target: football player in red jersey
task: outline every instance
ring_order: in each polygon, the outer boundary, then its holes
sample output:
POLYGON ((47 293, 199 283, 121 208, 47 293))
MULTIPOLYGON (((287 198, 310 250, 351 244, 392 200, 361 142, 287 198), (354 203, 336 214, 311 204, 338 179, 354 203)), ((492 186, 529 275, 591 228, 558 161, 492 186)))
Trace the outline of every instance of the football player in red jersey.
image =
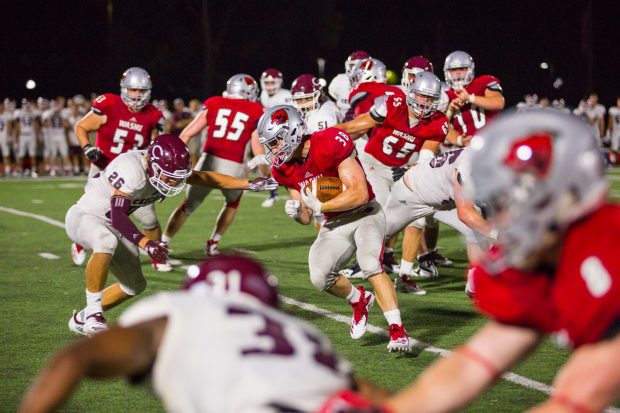
MULTIPOLYGON (((263 112, 263 108, 258 102, 258 86, 254 78, 246 74, 236 74, 227 81, 226 88, 222 96, 211 97, 204 102, 204 108, 183 131, 180 136, 186 144, 192 137, 198 135, 202 129, 207 128, 207 137, 200 160, 196 166, 196 170, 211 170, 240 178, 244 172, 244 155, 248 143, 256 132, 258 121, 263 112)), ((221 190, 226 200, 217 218, 214 230, 210 238, 206 241, 205 250, 206 255, 219 255, 218 243, 235 218, 243 191, 237 190, 221 190)), ((180 229, 191 213, 199 207, 211 189, 202 187, 195 187, 190 185, 184 199, 171 215, 164 231, 163 241, 169 242, 180 229)))
POLYGON ((608 190, 604 162, 599 151, 599 142, 590 128, 574 118, 554 111, 533 111, 503 115, 477 134, 472 143, 472 199, 484 205, 490 223, 498 233, 498 244, 474 269, 475 301, 478 308, 492 319, 464 345, 426 370, 414 385, 389 400, 388 405, 393 412, 439 412, 460 411, 497 380, 501 374, 532 352, 546 334, 551 334, 558 344, 572 348, 573 353, 555 377, 553 394, 549 399, 527 411, 536 413, 559 412, 573 413, 602 412, 620 396, 620 260, 617 252, 620 230, 620 206, 606 202, 608 190))
MULTIPOLYGON (((152 138, 156 137, 163 129, 164 121, 162 112, 149 103, 152 86, 150 75, 143 68, 133 67, 125 71, 120 79, 121 95, 109 93, 98 96, 94 101, 91 109, 75 126, 75 133, 86 158, 92 163, 89 173, 89 179, 98 174, 114 159, 120 154, 133 150, 141 150, 147 148, 152 138), (88 133, 96 131, 96 141, 93 147, 88 137, 88 133)), ((149 239, 156 240, 161 239, 161 229, 152 204, 136 211, 134 215, 140 223, 149 239)), ((85 252, 81 245, 73 243, 71 248, 72 258, 77 265, 81 265, 85 259, 85 252)), ((153 267, 159 271, 171 271, 169 264, 152 260, 153 267)))
POLYGON ((311 222, 313 214, 325 214, 326 220, 309 252, 309 266, 311 283, 318 289, 347 300, 353 308, 353 315, 350 327, 350 334, 353 339, 360 339, 366 331, 368 312, 375 300, 374 295, 360 287, 355 288, 348 279, 337 273, 355 252, 362 271, 375 290, 379 304, 389 325, 390 340, 388 351, 410 351, 413 343, 409 338, 402 324, 395 290, 381 265, 381 255, 385 234, 385 217, 356 155, 352 139, 344 131, 331 127, 306 136, 306 123, 293 106, 281 105, 266 111, 259 122, 258 131, 260 142, 265 148, 267 162, 272 165, 272 176, 289 191, 290 198, 285 205, 285 213, 300 224, 307 225, 311 222), (338 177, 347 189, 329 201, 321 202, 311 193, 312 182, 321 177, 338 177))
POLYGON ((499 79, 490 75, 484 75, 474 78, 474 62, 472 57, 464 51, 454 51, 445 58, 444 71, 445 81, 450 87, 447 92, 449 102, 446 114, 452 125, 459 135, 456 141, 458 146, 465 146, 477 130, 481 129, 486 123, 506 107, 499 79))

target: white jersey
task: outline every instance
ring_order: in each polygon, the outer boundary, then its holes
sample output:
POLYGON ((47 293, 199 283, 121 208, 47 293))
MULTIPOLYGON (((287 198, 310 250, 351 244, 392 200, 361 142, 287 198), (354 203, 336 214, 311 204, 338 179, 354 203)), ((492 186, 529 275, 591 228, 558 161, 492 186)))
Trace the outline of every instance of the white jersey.
POLYGON ((20 135, 35 135, 35 125, 38 116, 38 112, 34 111, 28 111, 21 109, 16 109, 13 115, 13 119, 16 125, 18 122, 20 126, 20 135))
POLYGON ((8 129, 10 121, 13 119, 13 115, 6 111, 2 112, 4 113, 0 113, 0 140, 6 140, 8 137, 7 132, 8 134, 8 129))
POLYGON ((44 127, 49 135, 57 136, 65 134, 65 125, 64 121, 66 119, 61 111, 54 111, 50 109, 45 111, 42 116, 42 121, 45 126, 46 122, 48 124, 44 127))
POLYGON ((612 129, 612 133, 615 134, 620 134, 620 107, 617 106, 613 106, 608 109, 608 112, 610 120, 610 125, 612 129))
POLYGON ((349 100, 349 96, 351 89, 350 81, 346 73, 342 73, 335 76, 328 86, 328 91, 329 95, 333 97, 336 101, 336 105, 340 111, 344 119, 344 117, 350 108, 349 100))
POLYGON ((350 364, 334 355, 328 341, 315 327, 245 295, 218 297, 197 289, 193 291, 162 292, 142 300, 125 311, 120 318, 120 325, 127 326, 166 316, 167 324, 152 371, 152 386, 169 412, 262 413, 284 411, 313 412, 317 410, 333 392, 350 387, 350 364))
POLYGON ((67 120, 69 124, 69 145, 74 146, 80 146, 80 145, 74 130, 75 124, 84 116, 79 112, 74 115, 71 110, 69 112, 65 114, 67 120))
POLYGON ((594 107, 590 107, 586 102, 582 101, 577 108, 572 111, 577 116, 579 116, 587 119, 594 131, 596 137, 601 136, 601 132, 599 128, 599 119, 604 119, 606 111, 603 105, 597 103, 594 107))
POLYGON ((471 151, 466 148, 461 148, 450 151, 444 153, 423 164, 419 164, 407 171, 405 178, 405 182, 410 189, 418 194, 421 203, 432 207, 438 210, 447 210, 455 208, 454 197, 454 184, 453 179, 455 174, 455 170, 458 170, 462 184, 467 185, 471 180, 471 169, 470 165, 471 151))
POLYGON ((89 178, 85 187, 85 192, 77 203, 81 209, 105 221, 110 222, 110 203, 113 192, 117 189, 127 195, 131 201, 130 213, 140 207, 152 204, 165 197, 151 185, 147 175, 146 149, 141 151, 129 151, 118 156, 104 170, 89 178))
POLYGON ((333 101, 327 99, 318 109, 310 113, 306 120, 307 129, 307 133, 310 134, 326 129, 333 126, 338 123, 342 122, 343 116, 333 101))
POLYGON ((287 101, 290 97, 290 91, 286 89, 280 88, 273 96, 269 96, 265 90, 262 90, 260 96, 260 102, 265 109, 267 109, 275 106, 288 104, 287 101))

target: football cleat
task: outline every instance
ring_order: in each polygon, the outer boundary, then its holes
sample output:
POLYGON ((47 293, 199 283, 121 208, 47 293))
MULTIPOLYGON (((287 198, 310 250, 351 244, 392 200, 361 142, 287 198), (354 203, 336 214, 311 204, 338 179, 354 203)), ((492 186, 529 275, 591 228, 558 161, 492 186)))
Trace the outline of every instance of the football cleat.
POLYGON ((445 257, 438 253, 438 251, 435 247, 435 249, 429 252, 430 255, 433 261, 436 266, 446 267, 450 267, 454 264, 451 260, 446 257, 445 257))
POLYGON ((215 256, 220 254, 220 252, 218 248, 218 241, 215 241, 211 239, 208 239, 205 245, 205 255, 210 256, 215 256))
POLYGON ((393 251, 389 252, 385 252, 384 251, 382 260, 383 262, 383 268, 386 273, 391 273, 396 272, 399 270, 399 266, 394 257, 394 255, 393 251))
POLYGON ((353 287, 358 289, 362 295, 357 303, 352 303, 353 313, 350 326, 350 336, 354 339, 360 339, 365 333, 367 328, 368 318, 368 313, 374 304, 375 298, 371 292, 365 291, 363 286, 353 287))
POLYGON ((407 333, 402 324, 391 324, 388 328, 388 332, 390 336, 390 341, 387 346, 389 352, 395 351, 404 352, 408 352, 412 350, 414 344, 407 334, 407 333))
POLYGON ((430 252, 425 254, 421 255, 417 258, 418 262, 418 266, 415 276, 419 277, 424 278, 438 277, 439 273, 436 265, 433 259, 432 252, 430 252))
POLYGON ((74 310, 71 318, 68 324, 69 329, 74 332, 81 335, 91 335, 103 330, 107 329, 107 323, 101 312, 94 313, 84 318, 85 314, 85 309, 78 312, 74 310))
POLYGON ((358 263, 356 263, 350 268, 346 268, 339 271, 338 274, 345 277, 345 278, 354 279, 363 279, 363 273, 360 268, 358 263))
POLYGON ((267 208, 273 207, 273 206, 278 199, 278 198, 277 194, 276 196, 271 196, 264 200, 261 204, 262 207, 267 208))
POLYGON ((71 257, 75 265, 81 266, 84 262, 86 258, 86 252, 84 249, 81 245, 76 243, 72 243, 71 248, 71 257))
POLYGON ((394 286, 397 292, 401 292, 406 293, 417 295, 426 295, 426 290, 422 289, 419 285, 408 276, 407 275, 397 276, 394 282, 394 286))
POLYGON ((151 258, 152 266, 156 271, 161 272, 168 272, 172 271, 172 265, 168 262, 160 262, 151 258))

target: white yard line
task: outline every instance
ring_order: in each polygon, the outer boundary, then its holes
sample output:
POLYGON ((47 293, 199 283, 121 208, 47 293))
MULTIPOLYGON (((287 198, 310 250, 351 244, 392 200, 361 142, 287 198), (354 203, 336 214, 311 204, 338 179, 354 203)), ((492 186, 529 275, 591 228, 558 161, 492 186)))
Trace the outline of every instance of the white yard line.
MULTIPOLYGON (((317 306, 284 296, 280 296, 283 301, 287 304, 295 306, 303 310, 317 314, 345 324, 350 324, 350 317, 335 313, 317 306)), ((553 388, 548 385, 511 372, 508 372, 502 375, 503 379, 526 388, 539 391, 549 395, 553 392, 553 388)), ((0 206, 0 211, 31 218, 36 219, 61 228, 65 228, 62 222, 40 215, 30 213, 0 206)), ((443 356, 449 355, 451 351, 433 346, 413 339, 416 348, 420 348, 426 351, 443 356)), ((367 331, 378 335, 387 336, 386 330, 368 323, 367 331)), ((610 407, 604 411, 607 413, 620 413, 620 409, 614 407, 610 407)), ((186 265, 181 268, 186 268, 186 265)))
POLYGON ((45 252, 41 252, 43 253, 38 253, 38 255, 45 259, 52 260, 59 259, 60 257, 54 254, 45 252))

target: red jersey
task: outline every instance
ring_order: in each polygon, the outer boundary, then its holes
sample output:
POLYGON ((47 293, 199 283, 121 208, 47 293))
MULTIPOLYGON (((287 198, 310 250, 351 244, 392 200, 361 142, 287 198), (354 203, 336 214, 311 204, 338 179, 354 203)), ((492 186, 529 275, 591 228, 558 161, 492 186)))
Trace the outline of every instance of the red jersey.
POLYGON ((390 95, 385 98, 385 113, 378 113, 383 109, 371 108, 371 116, 376 120, 383 118, 382 124, 374 128, 364 150, 385 165, 395 167, 407 164, 413 153, 419 152, 424 142, 428 140, 440 142, 444 140, 449 130, 448 120, 442 112, 437 111, 429 117, 421 119, 417 124, 411 127, 408 110, 404 96, 390 95))
POLYGON ((162 112, 149 103, 139 112, 131 112, 122 100, 119 95, 108 93, 99 96, 93 101, 92 111, 98 115, 107 116, 107 121, 97 130, 96 139, 96 145, 107 159, 96 163, 106 165, 120 154, 133 150, 141 150, 147 148, 151 140, 151 136, 154 129, 163 130, 164 120, 162 112))
POLYGON ((361 83, 351 90, 349 97, 349 101, 354 111, 354 116, 357 117, 368 112, 372 106, 376 98, 385 95, 396 95, 405 98, 404 92, 399 88, 395 86, 390 86, 383 83, 373 82, 364 82, 366 83, 361 83))
MULTIPOLYGON (((477 105, 466 102, 462 107, 459 113, 454 116, 452 120, 453 127, 461 134, 472 135, 478 130, 482 128, 487 122, 498 114, 498 111, 486 111, 477 105)), ((468 85, 465 88, 470 95, 480 96, 484 96, 486 89, 502 93, 502 89, 499 81, 496 77, 489 75, 483 75, 476 78, 468 85)), ((446 92, 450 101, 454 100, 456 96, 455 90, 450 88, 446 92)))
MULTIPOLYGON (((258 103, 240 99, 227 98, 216 96, 208 99, 203 103, 206 110, 207 132, 207 139, 203 148, 204 152, 238 163, 243 163, 246 147, 251 138, 252 132, 257 129, 258 122, 263 113, 263 107, 258 103)), ((204 110, 199 116, 205 116, 204 110)))
POLYGON ((474 269, 474 281, 477 307, 499 322, 531 328, 547 333, 557 334, 558 341, 568 345, 577 346, 598 341, 616 334, 620 331, 620 256, 617 252, 617 247, 620 243, 620 205, 604 205, 592 214, 572 225, 564 237, 561 255, 553 275, 526 273, 511 268, 497 275, 488 275, 481 266, 474 269))
MULTIPOLYGON (((281 185, 294 188, 301 193, 307 185, 318 178, 325 176, 338 177, 338 166, 354 152, 355 147, 351 138, 345 132, 333 127, 313 133, 310 138, 310 149, 306 158, 302 161, 293 158, 279 167, 272 167, 272 176, 281 185)), ((369 201, 375 198, 371 185, 366 181, 369 197, 369 201)), ((325 213, 326 218, 337 216, 344 212, 325 213)), ((356 157, 356 162, 362 166, 356 157)))

